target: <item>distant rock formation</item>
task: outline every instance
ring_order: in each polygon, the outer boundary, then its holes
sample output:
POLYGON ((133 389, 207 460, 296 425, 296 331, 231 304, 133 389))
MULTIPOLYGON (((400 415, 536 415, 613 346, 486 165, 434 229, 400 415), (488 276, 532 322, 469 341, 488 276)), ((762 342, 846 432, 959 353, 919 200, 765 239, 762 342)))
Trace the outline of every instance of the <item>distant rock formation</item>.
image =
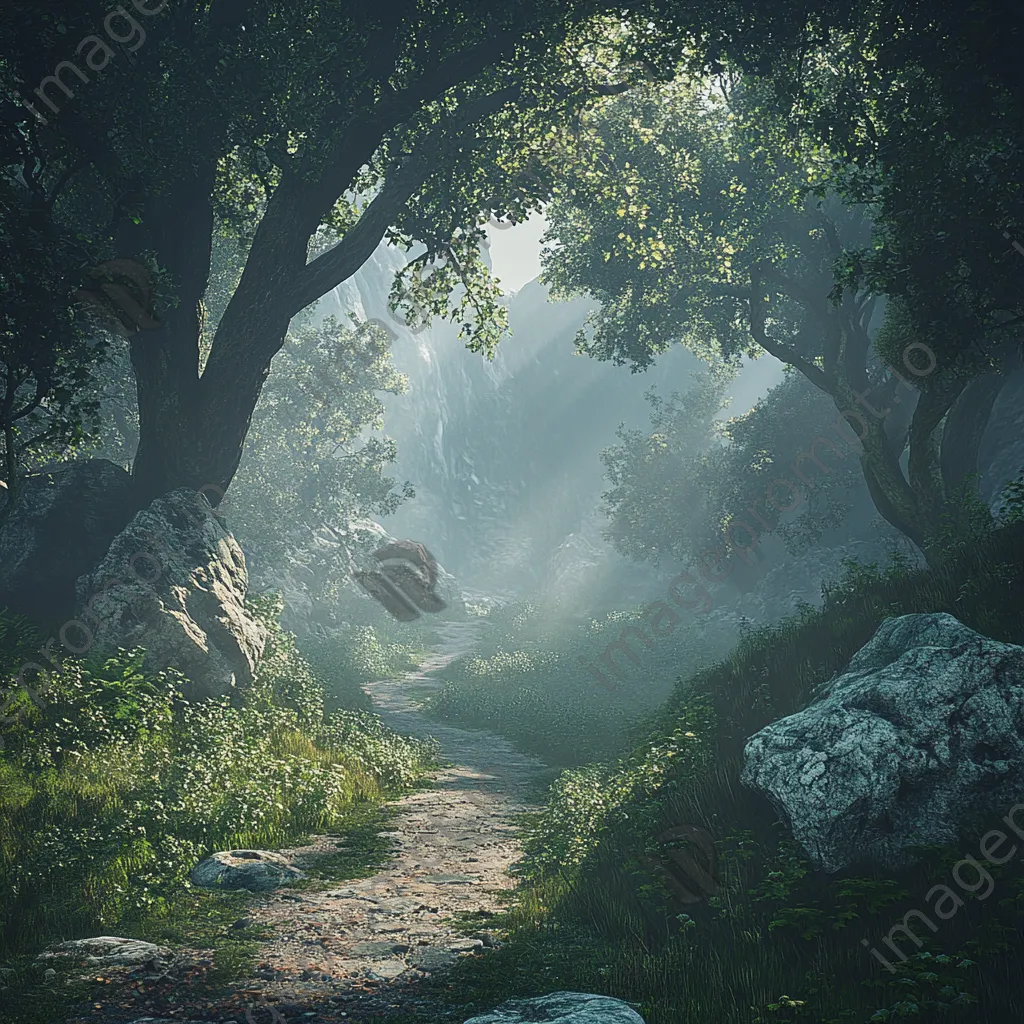
POLYGON ((814 863, 833 873, 863 859, 894 869, 913 863, 912 845, 955 843, 960 825, 974 816, 992 811, 1002 817, 1024 794, 1024 648, 991 640, 969 629, 948 613, 906 615, 885 620, 869 643, 854 656, 846 670, 827 684, 820 698, 803 711, 773 723, 750 738, 746 746, 742 782, 768 796, 788 822, 793 835, 814 863))

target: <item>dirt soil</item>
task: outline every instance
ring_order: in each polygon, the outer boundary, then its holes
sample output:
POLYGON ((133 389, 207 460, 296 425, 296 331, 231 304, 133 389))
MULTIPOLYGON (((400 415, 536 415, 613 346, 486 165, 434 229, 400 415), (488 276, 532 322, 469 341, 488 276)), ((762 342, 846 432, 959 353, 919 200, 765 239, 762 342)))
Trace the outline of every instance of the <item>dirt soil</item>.
MULTIPOLYGON (((527 800, 546 769, 540 761, 514 751, 506 741, 488 733, 451 727, 429 720, 421 710, 422 699, 441 684, 426 675, 474 648, 484 627, 472 621, 439 624, 440 644, 418 670, 396 680, 376 682, 365 688, 386 725, 406 735, 437 738, 444 767, 432 774, 432 783, 394 802, 385 835, 395 849, 388 865, 375 876, 322 888, 282 889, 254 897, 247 917, 237 924, 262 936, 256 976, 240 981, 229 996, 199 995, 210 957, 201 955, 171 967, 164 978, 174 989, 154 1003, 152 981, 135 1014, 117 1019, 152 1024, 217 1021, 223 1024, 313 1024, 379 1020, 388 1013, 431 1020, 431 1000, 422 983, 443 973, 461 957, 487 954, 500 941, 485 931, 467 934, 455 925, 456 917, 500 909, 500 895, 515 884, 507 870, 521 856, 514 816, 533 807, 527 800)), ((307 847, 278 851, 305 870, 344 848, 344 835, 315 837, 307 847)), ((110 1002, 82 1020, 109 1020, 110 1002)))
MULTIPOLYGON (((366 687, 377 711, 389 727, 408 735, 437 738, 447 767, 435 774, 433 787, 398 800, 388 834, 397 847, 391 863, 375 876, 321 892, 296 894, 283 890, 265 896, 250 914, 257 924, 272 929, 274 937, 263 945, 261 977, 245 987, 259 994, 259 1002, 291 1004, 330 1003, 355 1011, 370 989, 391 1006, 402 1005, 398 990, 390 1000, 387 990, 396 981, 402 988, 451 965, 459 956, 491 946, 495 939, 485 932, 469 937, 452 927, 456 915, 499 909, 497 895, 514 884, 506 871, 521 856, 512 816, 532 808, 524 799, 544 769, 543 763, 513 750, 507 742, 490 734, 445 726, 424 717, 420 701, 440 684, 426 675, 473 648, 481 628, 473 622, 442 624, 438 630, 443 639, 438 652, 428 657, 419 670, 397 680, 377 682, 366 687)), ((281 851, 302 868, 338 846, 326 839, 311 847, 281 851)))

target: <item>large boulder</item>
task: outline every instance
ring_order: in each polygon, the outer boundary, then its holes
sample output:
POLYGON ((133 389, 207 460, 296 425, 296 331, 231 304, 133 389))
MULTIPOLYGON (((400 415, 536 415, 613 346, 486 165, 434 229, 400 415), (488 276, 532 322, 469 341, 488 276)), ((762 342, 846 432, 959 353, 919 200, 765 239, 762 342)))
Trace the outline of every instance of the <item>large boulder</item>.
POLYGON ((487 1014, 470 1019, 464 1024, 644 1024, 643 1018, 626 1003, 614 998, 595 994, 561 991, 533 998, 509 1001, 487 1014))
MULTIPOLYGON (((455 577, 443 567, 423 545, 411 540, 397 540, 373 520, 350 521, 338 534, 346 539, 354 572, 353 577, 364 589, 368 589, 363 581, 369 575, 382 574, 401 591, 412 597, 419 610, 432 613, 447 612, 447 617, 463 617, 466 612, 464 597, 455 577)), ((391 613, 396 614, 389 602, 383 602, 391 613)), ((379 600, 372 588, 368 591, 379 600)))
POLYGON ((391 559, 393 566, 383 566, 376 553, 393 545, 409 543, 396 540, 379 524, 371 519, 350 519, 336 526, 298 527, 287 534, 288 554, 280 563, 261 565, 252 578, 254 592, 275 592, 283 597, 282 626, 301 637, 332 630, 352 621, 369 622, 377 613, 370 603, 371 590, 359 582, 386 573, 394 584, 419 596, 429 591, 423 610, 444 611, 443 618, 466 617, 465 600, 456 579, 435 561, 433 579, 422 579, 410 569, 414 562, 391 559), (434 608, 427 608, 431 601, 435 602, 434 608))
POLYGON ((1002 815, 1019 800, 1024 784, 1024 648, 983 637, 945 613, 908 615, 885 620, 873 637, 809 707, 758 732, 746 744, 742 782, 769 796, 814 864, 831 873, 863 859, 894 870, 913 863, 913 845, 955 843, 961 826, 976 815, 994 811, 1002 815))
POLYGON ((133 514, 131 477, 123 468, 102 458, 74 463, 47 473, 26 478, 10 518, 0 527, 0 609, 6 607, 43 624, 59 626, 74 615, 76 580, 100 562, 115 536, 126 526, 133 514))
POLYGON ((112 652, 118 648, 144 647, 149 666, 157 671, 173 667, 189 679, 184 694, 192 700, 226 695, 249 685, 266 642, 266 629, 246 611, 247 574, 243 552, 202 494, 182 488, 157 499, 139 513, 114 540, 101 564, 78 581, 79 620, 94 633, 94 642, 100 651, 112 652))

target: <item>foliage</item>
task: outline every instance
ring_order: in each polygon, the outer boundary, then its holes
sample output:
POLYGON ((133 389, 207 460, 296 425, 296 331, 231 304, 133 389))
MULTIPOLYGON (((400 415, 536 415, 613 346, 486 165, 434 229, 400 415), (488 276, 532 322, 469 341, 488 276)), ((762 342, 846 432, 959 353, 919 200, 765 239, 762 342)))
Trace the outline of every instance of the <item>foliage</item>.
POLYGON ((134 475, 141 502, 179 486, 228 488, 261 388, 293 317, 353 275, 384 239, 415 253, 395 284, 392 305, 451 318, 472 347, 490 351, 505 329, 505 310, 480 248, 490 215, 521 221, 548 197, 557 172, 546 146, 551 133, 596 96, 652 73, 670 77, 687 44, 673 22, 674 5, 648 0, 628 12, 602 0, 501 2, 487 6, 456 0, 438 6, 405 0, 393 4, 280 2, 149 8, 129 46, 96 48, 85 72, 69 58, 68 40, 92 38, 109 11, 96 0, 55 12, 17 3, 17 32, 5 35, 0 71, 3 174, 8 181, 38 177, 44 201, 34 211, 50 233, 71 232, 82 241, 81 264, 126 257, 150 268, 155 280, 154 331, 134 331, 130 341, 138 388, 141 434, 134 475), (225 226, 244 252, 244 268, 236 280, 217 276, 210 257, 225 226), (210 337, 205 307, 219 305, 225 290, 230 296, 210 337), (58 65, 75 86, 36 82, 58 65))
POLYGON ((509 738, 518 748, 536 754, 553 766, 579 765, 612 757, 629 745, 633 728, 669 695, 674 677, 710 663, 727 649, 725 639, 697 624, 682 628, 670 639, 655 639, 652 650, 643 649, 643 659, 620 677, 612 677, 604 670, 609 686, 592 669, 602 670, 601 655, 631 623, 642 625, 638 612, 614 613, 571 629, 527 602, 495 608, 485 619, 493 627, 474 653, 455 660, 439 673, 443 686, 426 704, 427 713, 440 719, 495 732, 509 738))
POLYGON ((1001 4, 984 1, 963 9, 948 7, 908 16, 904 8, 885 2, 868 5, 856 30, 833 34, 827 58, 806 61, 799 90, 792 93, 794 119, 804 124, 836 154, 840 188, 852 201, 870 201, 876 217, 871 243, 845 254, 843 284, 865 284, 898 300, 916 336, 933 348, 940 358, 977 372, 998 364, 1000 342, 1015 335, 1019 309, 1019 255, 1010 248, 1024 221, 1024 199, 1019 188, 1020 127, 1024 118, 1018 69, 1006 50, 1005 35, 1014 33, 1021 14, 1001 4))
MULTIPOLYGON (((404 789, 417 779, 434 756, 429 746, 393 734, 372 714, 355 710, 324 711, 323 686, 296 650, 293 638, 274 627, 254 684, 237 707, 225 700, 191 705, 178 699, 174 675, 147 676, 140 668, 143 652, 124 652, 105 661, 66 661, 37 707, 28 703, 18 725, 8 729, 0 763, 0 899, 6 924, 0 942, 5 953, 38 949, 41 940, 144 926, 174 912, 178 901, 190 897, 189 870, 199 858, 217 849, 245 846, 279 846, 304 834, 337 825, 358 804, 404 789)), ((271 625, 280 606, 264 600, 253 609, 271 625)))
MULTIPOLYGON (((97 403, 87 386, 105 354, 106 341, 90 339, 81 309, 71 304, 76 244, 72 232, 46 225, 47 188, 38 176, 31 173, 19 180, 6 169, 0 172, 0 458, 0 477, 11 497, 16 496, 23 475, 47 463, 66 459, 95 440, 97 403)), ((5 496, 0 492, 0 523, 5 516, 5 496)))
MULTIPOLYGON (((651 431, 619 429, 620 444, 602 453, 613 488, 603 496, 610 520, 607 535, 623 555, 643 561, 696 564, 706 550, 732 545, 731 559, 740 570, 764 556, 764 537, 775 534, 794 555, 842 527, 855 502, 869 503, 858 458, 840 438, 829 439, 836 416, 833 402, 798 373, 788 373, 782 383, 771 389, 747 414, 729 419, 717 427, 718 438, 710 438, 709 419, 716 410, 702 395, 709 384, 699 383, 685 399, 661 400, 652 395, 651 431), (765 501, 766 487, 782 476, 805 481, 797 493, 803 498, 795 514, 779 514, 765 501), (694 437, 693 419, 703 427, 703 434, 694 437)), ((719 383, 714 392, 720 395, 725 383, 719 383)))
POLYGON ((302 654, 314 669, 318 678, 323 680, 325 699, 329 708, 369 709, 372 704, 360 686, 371 681, 397 678, 417 666, 421 648, 426 645, 426 637, 414 643, 407 629, 402 631, 381 625, 352 624, 333 628, 329 633, 314 629, 304 636, 301 643, 302 654))
MULTIPOLYGON (((550 238, 561 244, 545 255, 545 274, 557 296, 591 293, 603 303, 591 319, 592 337, 582 332, 577 343, 587 354, 642 368, 680 339, 699 354, 735 362, 741 354, 757 355, 759 338, 752 337, 748 304, 751 283, 768 265, 799 279, 806 290, 823 284, 822 300, 828 293, 827 247, 815 205, 805 203, 812 185, 828 170, 820 154, 794 154, 780 122, 760 115, 761 94, 756 83, 724 83, 721 93, 703 81, 683 78, 669 85, 640 88, 606 101, 587 117, 587 145, 593 157, 570 167, 549 208, 550 238)), ((781 297, 769 315, 777 334, 800 349, 814 342, 802 336, 809 313, 783 281, 779 289, 781 297)), ((864 231, 857 215, 832 207, 852 238, 864 231)))
MULTIPOLYGON (((337 526, 349 520, 392 513, 412 491, 407 484, 402 495, 393 494, 394 479, 383 476, 382 469, 396 457, 394 442, 378 433, 383 425, 383 406, 376 393, 403 394, 408 382, 392 368, 387 333, 379 326, 355 322, 349 327, 330 317, 318 325, 307 323, 296 327, 274 362, 274 370, 263 390, 246 441, 245 453, 229 493, 232 528, 257 571, 286 563, 291 547, 322 526, 337 526)), ((344 565, 321 566, 327 592, 310 595, 316 600, 334 599, 352 567, 344 565)))
MULTIPOLYGON (((588 116, 587 156, 569 165, 550 206, 545 274, 557 296, 591 295, 601 303, 576 341, 581 352, 641 369, 678 341, 707 358, 735 363, 741 355, 767 352, 797 370, 834 403, 840 426, 854 428, 863 448, 862 473, 878 512, 934 559, 944 557, 942 520, 963 484, 975 473, 981 433, 1004 378, 998 373, 1006 354, 999 346, 988 352, 995 328, 973 320, 976 330, 940 345, 923 326, 923 312, 902 318, 902 337, 896 339, 897 312, 911 309, 909 296, 884 280, 842 269, 843 261, 870 244, 876 197, 868 190, 854 195, 845 185, 849 161, 803 121, 781 113, 771 85, 753 76, 725 73, 713 84, 701 76, 639 89, 605 101, 588 116), (883 362, 872 345, 881 295, 897 297, 883 351, 901 355, 894 365, 883 362), (909 447, 911 464, 935 463, 932 473, 907 473, 900 460, 909 447), (906 383, 917 403, 911 408, 895 391, 906 383)), ((826 79, 832 54, 827 41, 809 45, 807 63, 826 79)), ((989 303, 1000 330, 1017 319, 1008 294, 989 303)), ((961 299, 950 285, 945 302, 927 310, 934 327, 961 299)), ((898 167, 885 181, 900 181, 898 167)))
POLYGON ((675 391, 668 399, 658 396, 653 388, 644 395, 651 407, 649 432, 620 426, 617 432, 619 443, 602 451, 601 458, 611 488, 603 496, 602 512, 609 518, 604 534, 621 554, 638 561, 687 563, 718 536, 708 508, 708 465, 714 461, 719 438, 714 419, 727 404, 724 396, 731 374, 720 371, 700 374, 684 396, 675 391))

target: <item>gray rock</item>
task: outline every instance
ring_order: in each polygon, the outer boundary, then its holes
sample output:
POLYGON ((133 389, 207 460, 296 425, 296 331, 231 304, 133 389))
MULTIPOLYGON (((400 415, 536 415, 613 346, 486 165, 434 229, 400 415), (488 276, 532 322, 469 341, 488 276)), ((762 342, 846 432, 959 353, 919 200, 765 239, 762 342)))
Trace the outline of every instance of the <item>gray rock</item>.
POLYGON ((913 863, 912 845, 955 843, 959 826, 974 815, 997 811, 1002 816, 1019 800, 1024 782, 1024 648, 998 642, 974 632, 948 614, 916 614, 885 620, 869 643, 854 656, 846 670, 826 685, 821 696, 803 711, 771 724, 748 740, 741 781, 769 796, 812 861, 830 873, 857 861, 867 860, 892 869, 913 863))
POLYGON ((388 981, 393 980, 408 970, 408 966, 404 961, 396 959, 389 959, 375 962, 370 968, 367 973, 370 977, 380 980, 388 981))
POLYGON ((409 948, 407 944, 385 941, 378 941, 369 940, 356 942, 352 947, 352 951, 356 956, 377 957, 389 957, 396 953, 406 952, 409 948))
POLYGON ((454 942, 448 946, 451 952, 469 952, 477 949, 481 949, 485 946, 483 940, 476 938, 471 938, 454 942))
POLYGON ((95 641, 102 652, 138 646, 145 648, 149 664, 155 669, 175 668, 189 679, 185 695, 191 699, 225 695, 251 684, 255 666, 265 647, 266 631, 243 607, 248 583, 243 552, 202 494, 183 488, 163 496, 138 513, 112 543, 101 564, 78 581, 79 618, 94 631, 95 641))
POLYGON ((45 963, 52 960, 68 960, 99 968, 134 967, 163 962, 171 958, 171 950, 141 940, 111 936, 96 937, 64 942, 50 947, 36 959, 36 963, 45 963))
POLYGON ((610 997, 586 993, 568 992, 556 992, 534 998, 508 1001, 489 1013, 469 1020, 464 1024, 644 1024, 643 1018, 625 1002, 610 997))
POLYGON ((230 890, 271 891, 305 878, 305 874, 278 853, 259 850, 234 850, 214 853, 200 861, 191 871, 190 877, 193 884, 205 888, 230 890))
POLYGON ((76 580, 100 562, 114 538, 126 526, 133 514, 131 477, 124 469, 107 460, 99 459, 73 463, 50 473, 33 476, 24 481, 17 505, 0 528, 0 609, 5 607, 39 622, 59 626, 74 616, 76 580))
POLYGON ((411 962, 418 968, 426 972, 442 970, 454 964, 459 957, 450 950, 436 947, 427 946, 413 950, 410 955, 411 962))

